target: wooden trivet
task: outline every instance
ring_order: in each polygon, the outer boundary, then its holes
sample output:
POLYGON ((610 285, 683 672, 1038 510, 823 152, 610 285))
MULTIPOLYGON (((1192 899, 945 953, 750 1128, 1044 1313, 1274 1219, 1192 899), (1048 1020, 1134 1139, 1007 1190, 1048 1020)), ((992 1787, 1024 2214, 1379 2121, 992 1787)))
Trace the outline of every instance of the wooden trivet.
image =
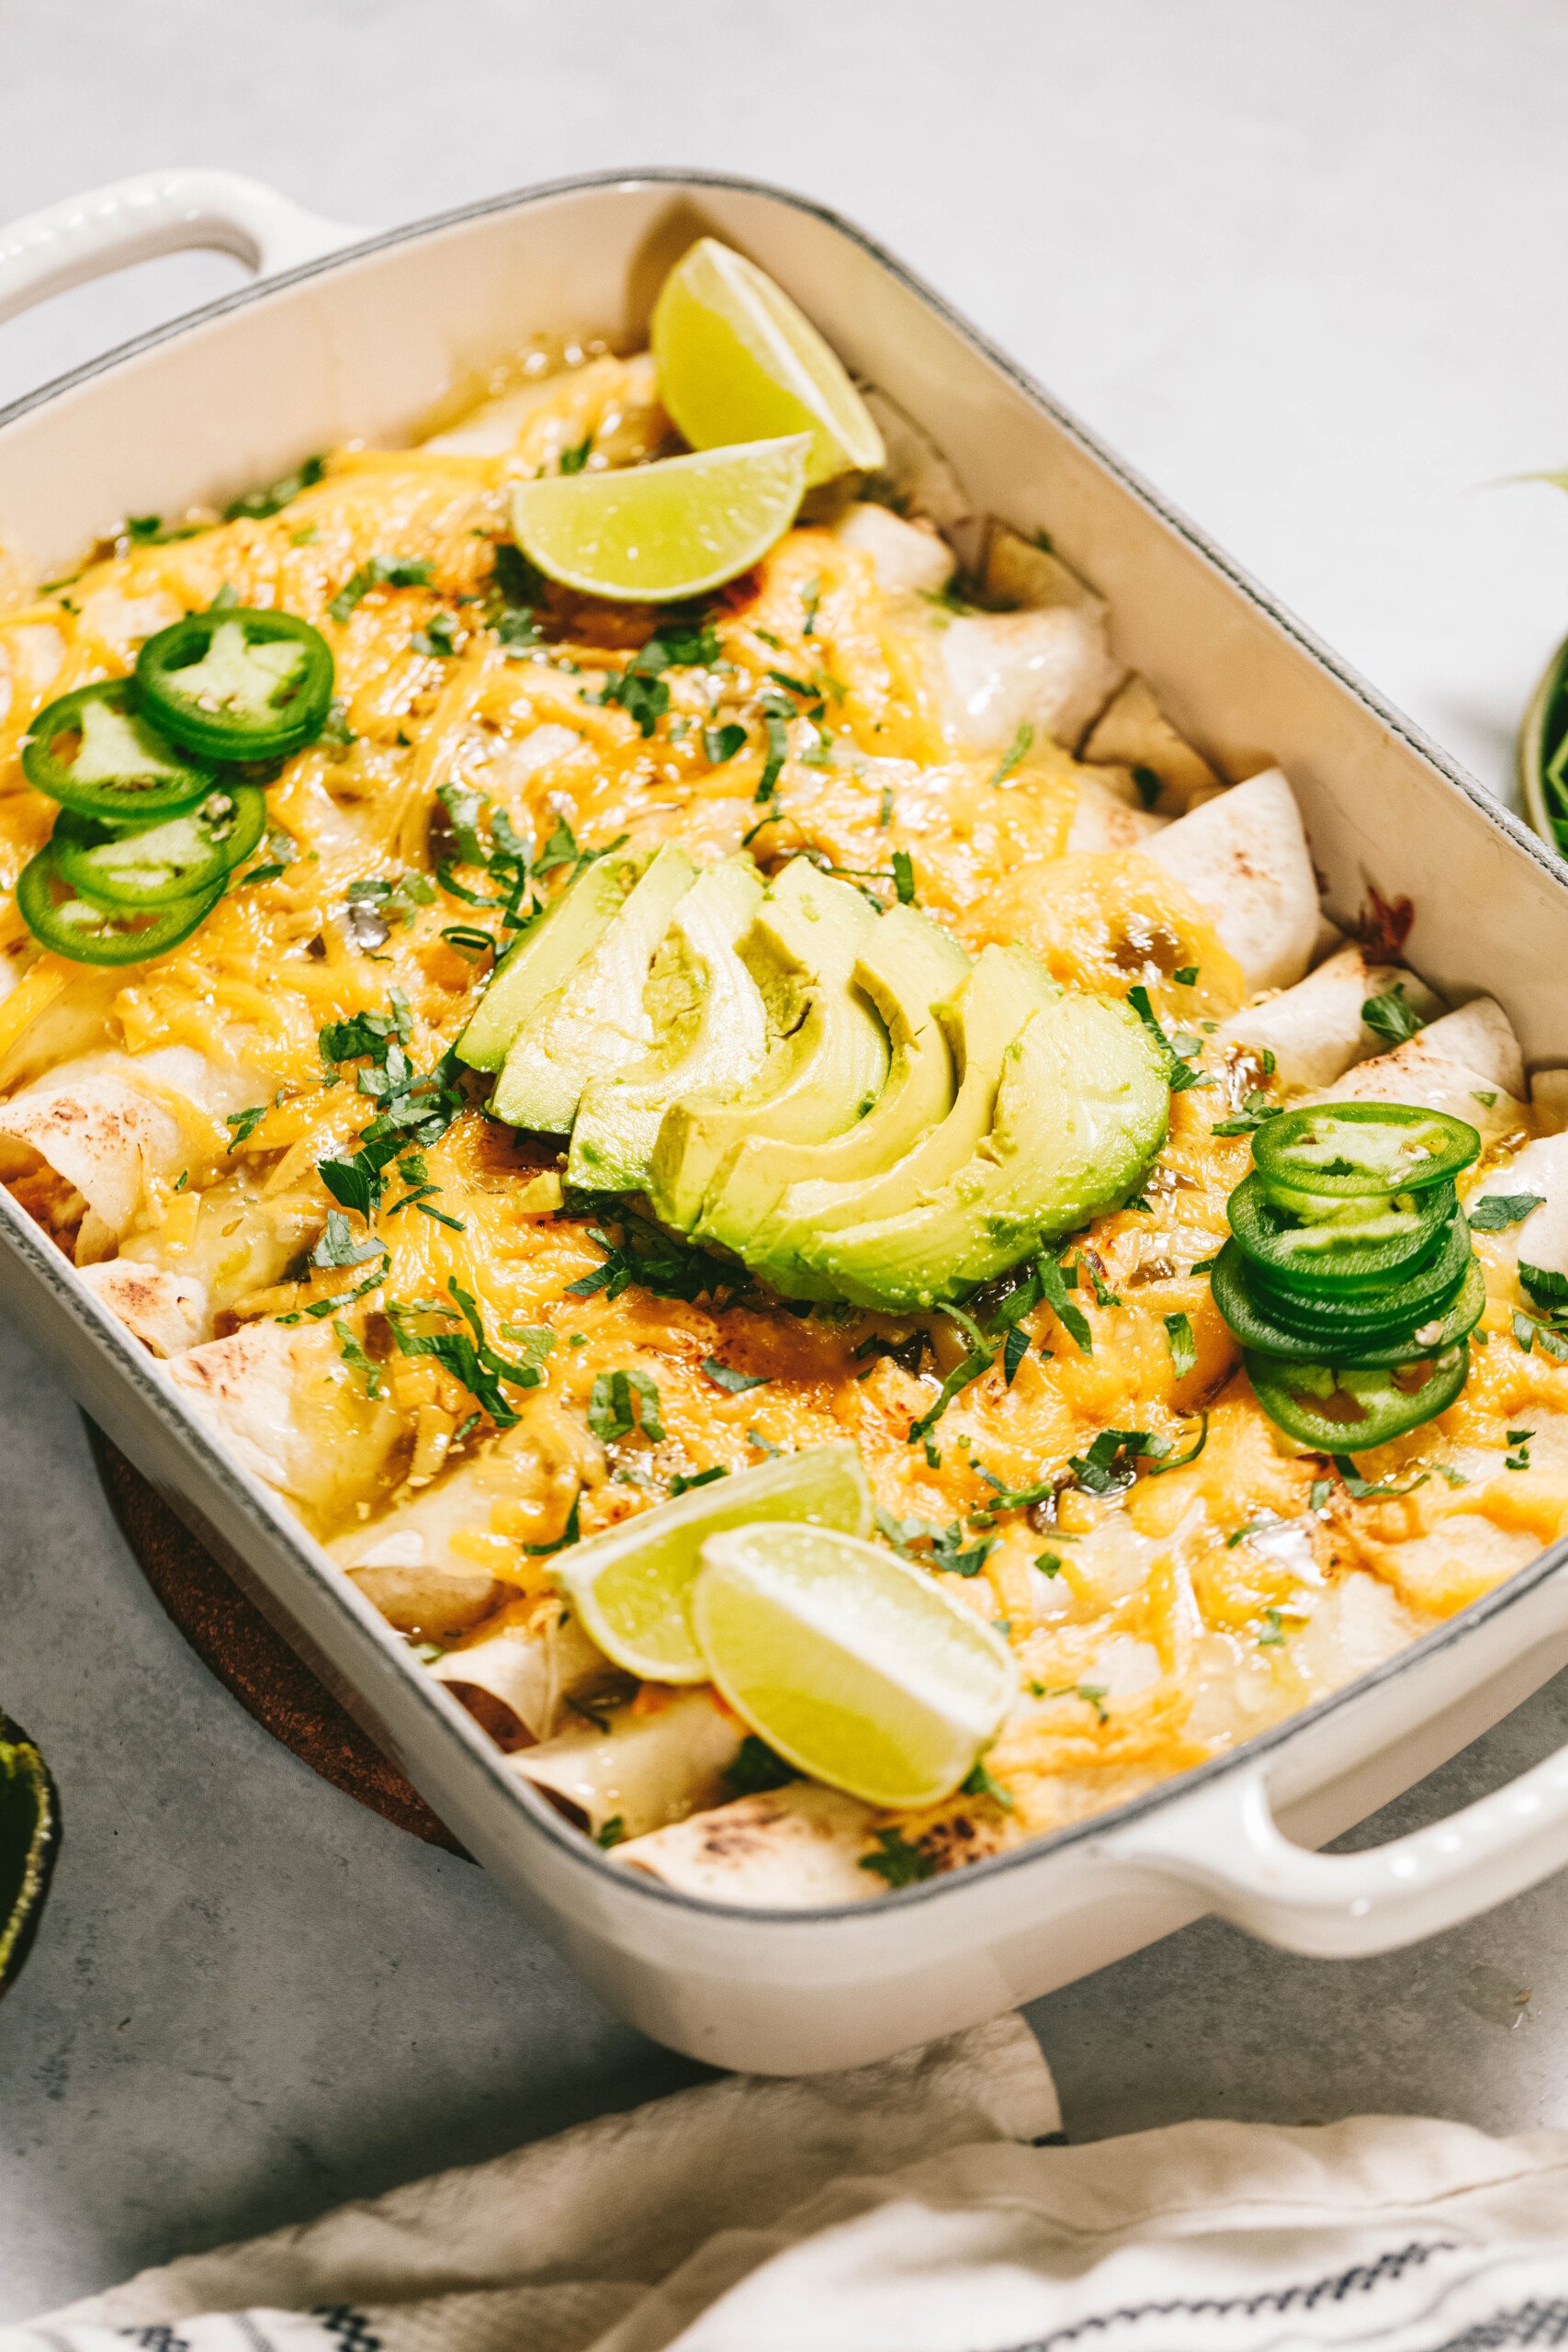
POLYGON ((114 1517, 155 1596, 195 1653, 258 1723, 321 1777, 396 1826, 433 1844, 460 1854, 465 1851, 429 1806, 136 1469, 89 1419, 85 1425, 96 1466, 114 1517))

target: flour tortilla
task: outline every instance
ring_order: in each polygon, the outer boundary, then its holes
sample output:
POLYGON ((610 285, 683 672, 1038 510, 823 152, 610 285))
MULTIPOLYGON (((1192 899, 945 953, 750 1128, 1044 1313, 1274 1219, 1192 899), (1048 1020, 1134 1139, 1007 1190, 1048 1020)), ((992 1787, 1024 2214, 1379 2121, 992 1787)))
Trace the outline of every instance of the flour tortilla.
MULTIPOLYGON (((566 1700, 572 1694, 606 1679, 606 1660, 571 1616, 559 1610, 541 1623, 507 1623, 446 1653, 433 1664, 431 1672, 460 1696, 479 1692, 502 1712, 504 1731, 514 1740, 525 1735, 536 1742, 549 1740, 559 1725, 566 1700)), ((536 1606, 528 1614, 537 1620, 536 1606)))
POLYGON ((987 596, 998 605, 1017 609, 1039 609, 1066 605, 1106 614, 1107 601, 1051 548, 1028 538, 993 517, 988 525, 981 574, 987 596))
POLYGON ((870 503, 852 503, 838 525, 835 536, 845 545, 868 556, 879 587, 886 594, 936 594, 947 584, 956 568, 953 551, 930 525, 908 522, 885 506, 870 503))
POLYGON ((1141 853, 1173 875, 1210 913, 1223 944, 1241 967, 1249 990, 1292 987, 1308 970, 1319 925, 1319 902, 1315 878, 1293 793, 1282 771, 1275 767, 1209 800, 1145 843, 1141 853))
MULTIPOLYGON (((538 1415, 534 1415, 377 1517, 334 1539, 327 1548, 364 1593, 398 1630, 439 1642, 464 1634, 490 1617, 509 1591, 482 1556, 496 1506, 533 1496, 542 1443, 538 1415)), ((502 1701, 507 1696, 480 1673, 473 1679, 502 1701)), ((543 1736, 536 1723, 526 1724, 535 1737, 543 1736)), ((534 1713, 543 1702, 530 1702, 534 1713)), ((494 1663, 504 1667, 504 1652, 494 1663)))
POLYGON ((859 1866, 864 1857, 876 1851, 872 1832, 879 1815, 853 1796, 815 1782, 800 1780, 777 1790, 739 1799, 617 1847, 616 1859, 674 1891, 714 1900, 772 1908, 799 1908, 863 1900, 886 1891, 885 1882, 859 1866))
POLYGON ((958 1795, 917 1816, 878 1810, 840 1791, 802 1779, 773 1791, 741 1798, 616 1849, 618 1859, 677 1891, 720 1901, 765 1908, 799 1908, 859 1901, 886 1892, 887 1881, 863 1865, 881 1853, 878 1832, 890 1831, 917 1845, 936 1875, 997 1853, 1008 1842, 1005 1817, 996 1805, 958 1795))
POLYGON ((340 1359, 334 1332, 318 1321, 288 1326, 265 1319, 191 1350, 170 1362, 167 1374, 187 1405, 250 1474, 311 1512, 344 1507, 374 1492, 400 1431, 399 1419, 386 1403, 373 1399, 340 1359))
POLYGON ((141 1056, 109 1053, 88 1055, 60 1067, 0 1106, 0 1181, 28 1174, 41 1160, 85 1201, 88 1212, 76 1245, 79 1263, 107 1256, 158 1185, 170 1184, 193 1156, 209 1151, 225 1113, 254 1097, 255 1080, 220 1068, 188 1047, 169 1047, 141 1056))
POLYGON ((1378 1054, 1381 1043, 1362 1019, 1362 1007, 1371 999, 1402 985, 1407 1001, 1426 1019, 1439 1011, 1439 1000, 1415 976, 1385 965, 1369 964, 1360 947, 1352 944, 1340 950, 1293 987, 1223 1022, 1217 1034, 1221 1044, 1273 1054, 1278 1079, 1286 1090, 1329 1087, 1351 1067, 1378 1054))
POLYGON ((929 666, 952 738, 960 752, 999 755, 1014 745, 1025 727, 1072 750, 1119 684, 1125 671, 1109 650, 1104 612, 1093 605, 1055 606, 1011 613, 940 616, 933 628, 929 666))
POLYGON ((1511 1225, 1488 1237, 1491 1249, 1505 1262, 1516 1266, 1521 1258, 1529 1264, 1568 1276, 1568 1131, 1531 1140, 1504 1164, 1488 1170, 1467 1206, 1489 1196, 1536 1194, 1542 1204, 1519 1223, 1511 1225))
POLYGON ((558 1808, 595 1838, 614 1821, 631 1840, 717 1804, 727 1792, 724 1773, 739 1755, 742 1730, 705 1688, 681 1692, 653 1709, 637 1702, 605 1716, 604 1730, 587 1723, 508 1758, 508 1768, 549 1797, 558 1808))
POLYGON ((1160 780, 1161 793, 1156 806, 1162 814, 1179 815, 1225 789, 1222 779, 1163 714, 1146 680, 1134 673, 1112 698, 1088 736, 1082 755, 1089 761, 1146 770, 1160 780))
POLYGON ((1115 852, 1140 848, 1151 835, 1162 830, 1170 820, 1143 808, 1134 790, 1130 800, 1118 790, 1113 772, 1104 779, 1081 767, 1077 774, 1078 798, 1066 843, 1066 852, 1115 852))
POLYGON ((1323 1091, 1318 1099, 1396 1102, 1438 1110, 1470 1123, 1486 1138, 1506 1134, 1527 1122, 1524 1068, 1519 1042, 1506 1013, 1492 999, 1481 998, 1433 1023, 1390 1053, 1363 1062, 1323 1091))
POLYGON ((210 1299, 206 1284, 196 1277, 128 1259, 112 1259, 80 1268, 83 1282, 154 1355, 165 1358, 177 1357, 210 1336, 210 1299))

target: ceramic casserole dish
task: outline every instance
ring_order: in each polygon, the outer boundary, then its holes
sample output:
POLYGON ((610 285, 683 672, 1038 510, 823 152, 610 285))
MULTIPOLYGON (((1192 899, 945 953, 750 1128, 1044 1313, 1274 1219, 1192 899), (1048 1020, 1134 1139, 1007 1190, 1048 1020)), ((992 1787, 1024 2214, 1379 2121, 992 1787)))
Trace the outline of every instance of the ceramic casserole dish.
MULTIPOLYGON (((1296 787, 1330 911, 1348 924, 1370 893, 1414 906, 1409 960, 1453 1001, 1495 990, 1536 1067, 1568 1062, 1558 978, 1568 954, 1568 894, 1545 850, 931 294, 854 230, 807 201, 733 178, 653 173, 560 182, 378 236, 318 220, 225 173, 164 172, 107 188, 0 232, 0 317, 111 267, 184 245, 218 245, 249 261, 261 281, 23 399, 0 416, 0 538, 45 567, 66 563, 116 515, 223 503, 316 449, 367 435, 392 447, 529 332, 637 346, 663 268, 704 230, 748 252, 794 296, 857 374, 883 390, 949 458, 973 510, 1039 529, 1111 600, 1118 653, 1148 678, 1169 714, 1234 778, 1278 759, 1296 787)), ((280 1503, 214 1443, 165 1376, 10 1197, 0 1192, 0 1297, 96 1419, 152 1479, 484 1865, 495 1871, 602 1994, 650 2035, 715 2064, 789 2074, 854 2064, 987 2017, 1089 1972, 1213 1909, 1283 1948, 1324 1956, 1370 1953, 1435 1933, 1529 1885, 1568 1860, 1568 1750, 1450 1820, 1370 1851, 1328 1857, 1313 1850, 1435 1768, 1568 1663, 1568 1592, 1560 1544, 1400 1656, 1242 1747, 1105 1815, 874 1903, 776 1912, 693 1899, 621 1868, 554 1815, 280 1503)))

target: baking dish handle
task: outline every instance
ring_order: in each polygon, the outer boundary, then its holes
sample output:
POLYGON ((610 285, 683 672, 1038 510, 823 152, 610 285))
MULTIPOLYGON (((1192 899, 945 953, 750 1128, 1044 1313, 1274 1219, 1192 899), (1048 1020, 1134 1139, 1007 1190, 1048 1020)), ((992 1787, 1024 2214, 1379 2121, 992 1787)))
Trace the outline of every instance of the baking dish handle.
POLYGON ((175 251, 201 248, 232 253, 260 277, 272 275, 357 241, 368 232, 311 213, 256 180, 219 169, 167 168, 137 175, 54 204, 0 229, 0 322, 14 316, 42 300, 137 262, 175 251))
POLYGON ((1263 1941, 1312 1956, 1352 1957, 1395 1949, 1450 1928, 1525 1890, 1568 1863, 1568 1749, 1564 1747, 1510 1783, 1443 1821, 1364 1851, 1329 1856, 1287 1839, 1276 1823, 1263 1770, 1232 1773, 1107 1838, 1100 1848, 1106 1860, 1153 1872, 1206 1898, 1211 1907, 1263 1941))

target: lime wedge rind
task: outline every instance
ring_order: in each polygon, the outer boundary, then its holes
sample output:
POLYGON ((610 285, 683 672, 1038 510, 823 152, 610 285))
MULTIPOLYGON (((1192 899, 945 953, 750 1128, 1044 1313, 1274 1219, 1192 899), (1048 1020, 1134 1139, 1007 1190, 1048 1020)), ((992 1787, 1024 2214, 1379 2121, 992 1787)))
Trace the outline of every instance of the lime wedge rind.
POLYGON ((651 337, 663 403, 686 439, 697 449, 805 429, 811 435, 807 485, 827 481, 852 469, 874 470, 886 462, 883 440, 864 402, 828 343, 772 277, 743 256, 714 238, 703 238, 692 246, 663 284, 652 318, 651 337))
POLYGON ((557 1582, 586 1634, 613 1662, 645 1679, 677 1684, 707 1681, 709 1670, 692 1629, 689 1596, 702 1567, 701 1545, 706 1538, 739 1525, 793 1520, 860 1536, 870 1528, 872 1510, 869 1489, 858 1451, 847 1444, 817 1448, 772 1461, 703 1487, 575 1546, 559 1559, 557 1582))
POLYGON ((513 486, 509 507, 514 537, 523 552, 548 577, 581 593, 621 602, 668 602, 695 597, 741 574, 761 560, 791 526, 806 486, 809 435, 795 433, 604 472, 548 476, 513 486))
POLYGON ((740 1528, 705 1540, 691 1619, 711 1678, 722 1697, 758 1736, 803 1772, 875 1804, 909 1809, 938 1802, 957 1789, 998 1728, 1017 1690, 1016 1668, 1010 1651, 993 1629, 919 1568, 852 1534, 775 1524, 740 1528))

